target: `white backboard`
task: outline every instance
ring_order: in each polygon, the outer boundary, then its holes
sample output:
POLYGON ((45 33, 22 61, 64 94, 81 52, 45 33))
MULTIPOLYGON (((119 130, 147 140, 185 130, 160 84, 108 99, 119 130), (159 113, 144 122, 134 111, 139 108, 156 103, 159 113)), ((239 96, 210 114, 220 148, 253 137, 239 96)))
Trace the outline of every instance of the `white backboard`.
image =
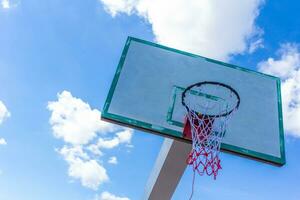
POLYGON ((238 109, 231 118, 224 138, 222 144, 222 150, 231 152, 252 158, 280 165, 285 164, 284 138, 281 105, 280 82, 278 78, 243 68, 210 59, 174 49, 138 39, 129 37, 125 46, 102 113, 102 118, 109 121, 155 133, 181 140, 187 140, 181 136, 184 117, 186 112, 181 103, 181 93, 188 86, 201 81, 214 81, 221 82, 234 88, 238 93, 240 97, 240 105, 238 109))

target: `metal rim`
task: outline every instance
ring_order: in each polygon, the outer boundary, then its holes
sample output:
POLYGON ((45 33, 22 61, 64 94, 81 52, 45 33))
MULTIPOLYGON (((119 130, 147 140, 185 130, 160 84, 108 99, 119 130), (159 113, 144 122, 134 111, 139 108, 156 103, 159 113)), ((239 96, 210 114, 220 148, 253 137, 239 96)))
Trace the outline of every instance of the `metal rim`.
POLYGON ((204 82, 199 82, 191 85, 186 88, 182 94, 182 105, 186 108, 188 112, 192 111, 196 113, 197 113, 196 111, 192 110, 187 106, 185 102, 186 92, 190 90, 192 88, 196 86, 199 87, 202 85, 209 84, 213 85, 217 85, 228 89, 236 96, 238 101, 237 102, 236 106, 234 108, 227 112, 218 114, 219 115, 206 115, 204 116, 211 117, 224 117, 230 115, 234 110, 238 109, 238 108, 240 104, 240 97, 236 90, 235 90, 230 86, 223 83, 211 81, 202 81, 204 82))

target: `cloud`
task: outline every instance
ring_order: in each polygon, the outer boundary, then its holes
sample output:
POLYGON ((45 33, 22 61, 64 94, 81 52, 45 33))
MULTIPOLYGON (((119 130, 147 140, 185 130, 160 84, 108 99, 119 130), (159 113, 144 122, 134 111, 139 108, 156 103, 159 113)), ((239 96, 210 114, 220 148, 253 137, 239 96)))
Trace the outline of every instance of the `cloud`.
MULTIPOLYGON (((5 119, 11 116, 10 112, 8 110, 2 101, 0 101, 0 125, 2 124, 5 119)), ((7 143, 5 139, 0 137, 0 145, 6 145, 7 143)))
POLYGON ((265 0, 248 0, 244 1, 236 0, 221 1, 215 0, 194 0, 188 2, 184 0, 175 0, 171 1, 163 0, 99 0, 103 3, 104 8, 113 18, 119 14, 124 13, 128 15, 136 14, 151 24, 153 33, 157 42, 165 45, 216 59, 228 60, 231 55, 254 51, 255 44, 251 43, 257 43, 262 32, 260 28, 255 24, 255 20, 259 13, 259 9, 265 0))
POLYGON ((11 8, 10 7, 10 3, 9 0, 2 0, 1 2, 2 8, 7 9, 11 8))
POLYGON ((95 160, 93 160, 83 161, 79 159, 74 162, 70 163, 69 171, 68 172, 71 177, 78 178, 80 179, 83 186, 96 190, 99 186, 101 184, 105 182, 109 179, 105 168, 102 166, 95 160))
POLYGON ((265 61, 259 62, 258 67, 259 71, 276 76, 280 77, 282 81, 281 91, 282 95, 282 101, 284 120, 284 126, 287 133, 300 138, 300 75, 300 58, 299 45, 290 43, 286 43, 281 45, 281 46, 277 53, 278 59, 273 58, 269 58, 265 61))
POLYGON ((99 148, 97 144, 92 144, 88 146, 87 147, 86 149, 90 151, 92 153, 97 156, 102 156, 103 154, 103 153, 99 148))
POLYGON ((119 197, 106 191, 104 192, 102 192, 100 196, 96 196, 95 200, 130 200, 129 198, 125 197, 119 197))
POLYGON ((87 153, 84 152, 81 146, 64 146, 64 147, 57 151, 62 155, 69 165, 68 174, 71 177, 76 179, 80 179, 82 185, 88 188, 95 190, 103 183, 108 181, 109 179, 108 175, 107 174, 106 169, 95 160, 90 158, 87 153))
POLYGON ((115 148, 121 144, 126 144, 126 147, 132 148, 133 146, 131 143, 131 139, 133 134, 133 130, 128 128, 124 128, 124 130, 115 133, 115 137, 111 138, 104 138, 100 137, 97 142, 97 143, 89 145, 87 148, 90 151, 96 155, 101 156, 103 155, 102 151, 100 150, 105 149, 110 149, 115 148))
POLYGON ((134 9, 134 8, 136 5, 136 1, 134 0, 100 0, 102 1, 104 5, 104 9, 114 17, 120 12, 126 13, 126 14, 130 15, 134 9))
POLYGON ((87 148, 90 151, 96 155, 102 156, 103 154, 101 150, 102 149, 111 149, 116 147, 120 145, 121 144, 126 144, 126 147, 131 148, 134 146, 131 143, 131 139, 133 134, 133 130, 128 128, 124 128, 124 130, 117 132, 115 132, 115 137, 111 138, 104 138, 100 137, 97 142, 97 143, 89 145, 87 148))
POLYGON ((118 162, 117 157, 113 156, 109 158, 108 163, 113 164, 118 164, 118 162))
POLYGON ((125 143, 130 144, 132 135, 132 129, 126 129, 126 130, 119 132, 116 133, 116 137, 115 137, 111 139, 107 139, 99 138, 98 143, 97 141, 97 146, 100 150, 101 148, 105 149, 109 149, 114 148, 123 143, 125 143))
POLYGON ((263 40, 264 39, 260 38, 254 42, 252 42, 249 46, 249 50, 248 50, 250 54, 254 52, 258 49, 260 48, 264 48, 263 41, 263 40))
POLYGON ((72 147, 67 146, 63 146, 61 149, 57 150, 65 159, 67 161, 71 163, 72 162, 76 161, 77 159, 84 160, 89 160, 90 158, 87 153, 83 151, 82 146, 70 146, 72 147))
POLYGON ((80 180, 81 184, 85 187, 95 190, 103 183, 108 182, 109 178, 107 171, 99 159, 100 157, 105 155, 102 151, 115 148, 122 144, 131 145, 131 141, 133 130, 101 121, 101 112, 96 109, 92 109, 89 104, 76 97, 73 97, 71 93, 67 91, 63 91, 57 95, 58 100, 49 102, 47 107, 51 114, 49 122, 52 127, 53 134, 55 138, 62 139, 64 143, 63 147, 55 149, 64 159, 68 164, 68 175, 73 178, 80 180))
POLYGON ((2 101, 0 101, 0 124, 2 124, 5 119, 9 117, 10 117, 11 114, 10 113, 2 101))
POLYGON ((114 148, 120 144, 119 141, 120 140, 116 137, 112 138, 114 139, 107 139, 99 138, 97 145, 97 146, 99 149, 102 148, 109 149, 114 148))
POLYGON ((118 132, 116 134, 118 139, 120 143, 125 143, 129 144, 131 142, 132 134, 133 130, 131 129, 125 129, 124 131, 118 132))
POLYGON ((20 3, 20 0, 0 0, 0 10, 2 6, 3 9, 7 9, 7 10, 12 8, 16 8, 20 3))
POLYGON ((0 138, 0 145, 6 145, 7 143, 5 139, 4 138, 0 138))
POLYGON ((95 109, 91 109, 89 105, 81 100, 72 96, 70 92, 64 91, 58 95, 58 101, 50 102, 48 104, 48 108, 52 113, 50 119, 50 123, 52 126, 53 132, 55 137, 61 138, 66 142, 75 145, 88 144, 96 135, 96 133, 104 134, 115 130, 116 126, 112 125, 112 124, 101 121, 100 117, 101 115, 100 111, 95 109))

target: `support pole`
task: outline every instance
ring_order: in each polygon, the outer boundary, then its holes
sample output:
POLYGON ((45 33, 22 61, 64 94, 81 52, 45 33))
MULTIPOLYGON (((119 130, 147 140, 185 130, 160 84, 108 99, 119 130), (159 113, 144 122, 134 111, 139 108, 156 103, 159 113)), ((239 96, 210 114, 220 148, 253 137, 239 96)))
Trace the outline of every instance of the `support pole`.
POLYGON ((164 142, 162 146, 151 174, 148 180, 143 200, 166 200, 171 199, 172 196, 187 166, 186 161, 188 155, 191 149, 191 144, 171 139, 165 138, 164 142))

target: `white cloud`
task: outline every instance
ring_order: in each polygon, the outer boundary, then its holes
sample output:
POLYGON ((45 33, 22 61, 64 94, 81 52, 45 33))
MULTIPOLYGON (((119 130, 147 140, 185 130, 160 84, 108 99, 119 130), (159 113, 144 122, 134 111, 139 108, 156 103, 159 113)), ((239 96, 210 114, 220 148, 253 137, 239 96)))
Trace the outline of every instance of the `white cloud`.
POLYGON ((3 9, 8 9, 6 10, 10 9, 15 8, 20 5, 21 1, 19 0, 0 0, 0 10, 2 6, 3 9))
POLYGON ((105 168, 99 164, 96 160, 90 159, 90 158, 87 153, 84 152, 81 146, 77 146, 69 147, 65 146, 59 150, 58 151, 64 158, 68 163, 69 164, 68 175, 76 179, 80 179, 83 186, 96 190, 99 186, 101 184, 108 181, 109 179, 105 168))
POLYGON ((118 164, 118 162, 117 157, 113 156, 109 158, 108 163, 113 164, 118 164))
POLYGON ((284 124, 286 132, 295 136, 300 137, 300 75, 300 57, 299 46, 295 44, 287 43, 282 45, 278 52, 279 59, 269 58, 265 61, 260 62, 258 65, 258 69, 262 72, 277 76, 282 79, 282 101, 284 120, 284 124))
POLYGON ((132 135, 132 131, 133 133, 132 129, 125 129, 124 131, 118 132, 116 134, 118 138, 120 143, 125 143, 129 144, 131 141, 132 135))
POLYGON ((249 50, 248 50, 250 54, 254 52, 258 49, 260 48, 264 48, 263 41, 263 40, 264 39, 260 38, 254 42, 252 42, 249 46, 249 50))
MULTIPOLYGON (((222 1, 216 0, 194 0, 192 1, 178 0, 169 1, 165 0, 100 0, 106 11, 114 17, 119 13, 124 13, 128 15, 135 14, 147 20, 152 26, 152 30, 158 43, 205 56, 223 60, 228 60, 230 55, 247 52, 253 41, 258 36, 262 33, 260 28, 255 25, 255 20, 259 13, 260 6, 263 4, 264 0, 245 0, 247 1, 233 0, 222 1)), ((254 46, 252 45, 251 51, 255 51, 254 46)))
MULTIPOLYGON (((11 114, 10 113, 2 101, 0 101, 0 126, 6 118, 10 117, 11 114)), ((7 143, 5 139, 4 138, 0 138, 0 145, 6 145, 7 143)))
POLYGON ((64 159, 68 164, 68 175, 75 179, 79 179, 84 187, 90 188, 96 191, 100 185, 108 181, 109 177, 105 168, 98 160, 100 156, 104 156, 102 150, 112 149, 117 147, 121 144, 131 145, 131 139, 133 132, 133 130, 101 121, 101 113, 98 109, 93 109, 86 103, 79 98, 73 97, 71 93, 67 91, 63 91, 57 95, 58 99, 55 101, 49 102, 47 107, 51 112, 51 116, 49 121, 52 127, 53 133, 56 138, 62 139, 65 143, 64 147, 56 149, 56 150, 64 159), (110 133, 109 140, 107 133, 110 133))
POLYGON ((100 0, 103 2, 105 10, 111 14, 114 18, 116 16, 118 12, 123 12, 129 15, 130 14, 131 14, 134 8, 136 0, 100 0))
POLYGON ((104 192, 102 192, 100 196, 96 196, 95 200, 130 200, 129 198, 125 197, 119 197, 106 191, 104 192))
POLYGON ((91 160, 85 161, 78 159, 74 162, 68 163, 70 164, 68 174, 72 177, 80 179, 83 186, 96 190, 99 186, 101 184, 105 182, 109 179, 105 168, 99 164, 96 160, 91 160))
POLYGON ((9 117, 10 117, 11 114, 10 113, 2 101, 0 101, 0 124, 2 124, 5 119, 9 117))
POLYGON ((103 151, 102 153, 101 149, 110 149, 115 148, 121 144, 126 144, 126 147, 131 147, 132 149, 133 145, 131 143, 131 139, 133 134, 133 130, 128 128, 124 128, 124 130, 115 133, 116 136, 112 138, 99 138, 96 144, 92 144, 87 147, 87 149, 96 155, 102 156, 103 155, 103 151))
POLYGON ((104 122, 100 119, 101 113, 95 109, 91 109, 89 105, 81 100, 72 96, 70 92, 64 91, 58 95, 58 101, 50 102, 48 104, 48 109, 52 112, 50 120, 55 137, 64 139, 64 141, 75 145, 84 144, 88 143, 96 136, 96 132, 104 134, 108 132, 114 131, 117 127, 109 123, 104 122))
POLYGON ((279 54, 280 58, 276 60, 276 59, 272 58, 268 58, 268 60, 263 62, 259 63, 259 70, 263 72, 277 76, 285 80, 291 77, 295 74, 295 71, 299 70, 299 64, 300 60, 297 45, 288 43, 284 44, 282 44, 280 49, 279 49, 277 53, 279 54))
POLYGON ((132 135, 132 129, 126 129, 123 131, 117 132, 115 137, 111 139, 107 139, 99 138, 97 144, 98 148, 101 149, 101 148, 105 149, 109 149, 114 148, 118 146, 123 143, 125 143, 130 144, 132 135))
POLYGON ((71 162, 69 163, 76 161, 76 159, 86 160, 90 159, 90 158, 87 153, 84 152, 81 146, 75 146, 71 147, 67 146, 63 146, 62 148, 57 151, 64 157, 66 161, 71 162))
POLYGON ((103 154, 102 150, 101 152, 97 144, 92 144, 88 146, 87 145, 87 150, 88 150, 94 154, 95 155, 100 156, 104 155, 103 154))
POLYGON ((6 145, 7 143, 5 139, 4 138, 0 138, 0 145, 6 145))
POLYGON ((10 4, 9 0, 2 0, 1 4, 4 9, 9 9, 10 8, 10 4))
POLYGON ((107 139, 99 138, 97 145, 98 148, 110 149, 114 148, 120 144, 119 141, 120 140, 116 137, 112 138, 114 139, 107 139))

